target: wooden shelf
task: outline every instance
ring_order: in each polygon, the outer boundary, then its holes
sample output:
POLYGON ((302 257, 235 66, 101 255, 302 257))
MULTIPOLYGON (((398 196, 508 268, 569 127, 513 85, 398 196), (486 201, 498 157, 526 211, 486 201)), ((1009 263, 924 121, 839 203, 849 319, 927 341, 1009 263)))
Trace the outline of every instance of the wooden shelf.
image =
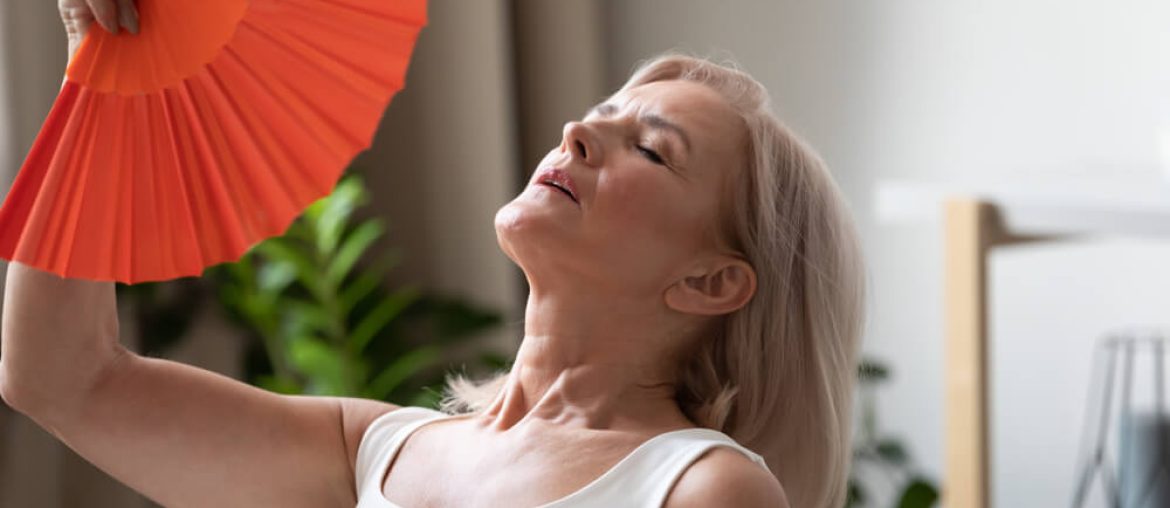
POLYGON ((897 181, 879 183, 875 193, 875 215, 881 224, 941 224, 944 213, 944 204, 948 199, 960 196, 994 205, 1005 230, 1018 235, 1070 235, 1170 237, 1170 181, 1153 180, 1148 182, 1125 183, 1097 180, 1082 180, 1059 185, 1036 183, 1012 183, 996 185, 953 185, 897 181))
POLYGON ((879 183, 874 202, 878 224, 929 224, 943 228, 945 239, 945 328, 946 332, 945 406, 946 418, 943 505, 953 508, 982 508, 990 505, 989 417, 987 260, 990 252, 996 247, 1027 242, 1050 242, 1083 237, 1170 237, 1170 182, 1126 183, 1087 180, 1041 185, 1014 182, 1003 185, 962 186, 907 182, 879 183))

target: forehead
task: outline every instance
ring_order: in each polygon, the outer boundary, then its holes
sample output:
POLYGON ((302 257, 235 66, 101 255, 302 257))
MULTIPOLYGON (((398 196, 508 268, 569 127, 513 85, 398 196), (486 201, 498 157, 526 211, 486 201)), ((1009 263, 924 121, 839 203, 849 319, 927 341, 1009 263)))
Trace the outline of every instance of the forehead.
POLYGON ((671 120, 693 124, 697 127, 729 127, 737 121, 736 114, 722 96, 708 86, 694 82, 677 80, 653 82, 636 86, 618 93, 609 101, 624 109, 630 107, 665 116, 669 116, 671 120))
POLYGON ((615 95, 607 102, 616 106, 620 113, 635 110, 641 114, 652 114, 660 116, 682 128, 693 143, 693 156, 726 160, 730 157, 737 158, 744 132, 744 126, 735 111, 719 93, 704 84, 687 81, 674 80, 648 83, 630 88, 615 95))

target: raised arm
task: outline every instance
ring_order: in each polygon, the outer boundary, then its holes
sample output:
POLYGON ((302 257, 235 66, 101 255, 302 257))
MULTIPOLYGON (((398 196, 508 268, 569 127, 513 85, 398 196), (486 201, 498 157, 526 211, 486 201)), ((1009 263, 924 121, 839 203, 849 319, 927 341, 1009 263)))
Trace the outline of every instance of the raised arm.
POLYGON ((12 262, 8 268, 0 352, 0 393, 11 406, 26 414, 88 460, 122 482, 165 506, 267 506, 298 507, 352 506, 356 503, 353 470, 358 442, 371 420, 395 406, 368 400, 276 395, 204 370, 170 361, 141 357, 123 348, 118 341, 114 284, 65 279, 12 262))
MULTIPOLYGON (((354 506, 355 498, 353 467, 359 441, 370 421, 396 406, 360 399, 279 396, 217 374, 174 362, 137 356, 119 344, 114 283, 66 279, 16 263, 9 263, 0 336, 0 395, 9 405, 33 419, 81 455, 117 479, 165 506, 282 506, 354 506)), ((58 0, 72 54, 95 19, 108 29, 138 31, 132 0, 58 0)))

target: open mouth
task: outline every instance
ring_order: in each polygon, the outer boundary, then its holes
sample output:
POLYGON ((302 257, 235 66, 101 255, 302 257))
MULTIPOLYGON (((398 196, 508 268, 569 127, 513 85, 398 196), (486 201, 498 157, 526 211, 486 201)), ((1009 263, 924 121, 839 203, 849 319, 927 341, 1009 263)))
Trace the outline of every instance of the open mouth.
POLYGON ((573 181, 566 171, 556 168, 544 171, 537 179, 537 183, 551 187, 563 193, 577 204, 580 205, 575 186, 573 181))
POLYGON ((541 182, 541 184, 558 190, 563 193, 575 202, 577 202, 576 197, 567 189, 561 185, 556 182, 552 181, 547 181, 545 182, 541 182))

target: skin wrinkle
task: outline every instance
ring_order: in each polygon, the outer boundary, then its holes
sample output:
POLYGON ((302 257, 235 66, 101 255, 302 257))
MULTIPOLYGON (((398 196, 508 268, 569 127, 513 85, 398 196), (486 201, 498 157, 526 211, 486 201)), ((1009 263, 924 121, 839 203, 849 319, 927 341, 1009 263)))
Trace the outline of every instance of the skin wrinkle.
MULTIPOLYGON (((347 450, 353 448, 348 439, 347 433, 344 431, 347 427, 346 422, 346 413, 343 400, 336 401, 338 421, 337 428, 340 440, 343 445, 338 451, 341 455, 342 462, 346 463, 347 469, 347 473, 346 478, 356 482, 355 465, 348 457, 347 450)), ((353 494, 345 500, 349 503, 357 504, 356 492, 357 491, 355 482, 353 489, 347 489, 347 493, 353 494)))
POLYGON ((693 82, 669 81, 648 84, 617 95, 611 101, 592 109, 583 121, 567 124, 563 143, 547 155, 539 167, 561 167, 568 171, 581 193, 581 208, 569 207, 560 195, 540 195, 532 185, 498 212, 496 226, 502 249, 524 270, 531 289, 525 321, 525 337, 504 389, 478 418, 479 427, 502 431, 540 419, 587 428, 672 429, 696 426, 678 407, 675 390, 682 361, 703 340, 713 340, 713 323, 751 297, 745 272, 750 266, 718 241, 723 193, 731 168, 743 166, 744 125, 728 104, 713 91, 693 82), (646 130, 665 135, 677 146, 689 145, 687 161, 691 179, 683 179, 637 150, 646 130))
MULTIPOLYGON (((469 501, 459 494, 415 493, 396 500, 393 493, 448 469, 431 470, 423 457, 460 452, 460 443, 472 443, 478 460, 465 463, 449 479, 494 477, 490 496, 507 496, 520 505, 543 504, 578 490, 607 471, 648 439, 666 432, 711 425, 707 408, 694 409, 679 388, 693 389, 689 382, 692 359, 719 345, 726 317, 746 305, 756 292, 756 273, 743 254, 728 249, 723 230, 727 183, 746 169, 746 123, 715 89, 692 81, 666 80, 625 88, 613 96, 604 116, 595 108, 581 121, 565 125, 563 141, 540 162, 527 188, 497 213, 495 223, 500 249, 522 269, 529 286, 524 338, 510 372, 492 381, 491 388, 443 431, 430 424, 404 444, 400 473, 388 472, 382 492, 399 504, 461 505, 469 501), (576 204, 561 192, 538 183, 537 177, 554 168, 570 176, 577 191, 576 204), (678 160, 664 147, 682 145, 681 132, 694 137, 685 159, 686 176, 670 167, 678 160), (516 479, 542 478, 541 488, 495 475, 503 469, 516 479), (560 464, 559 474, 549 474, 549 464, 560 464)), ((740 494, 745 506, 786 506, 779 481, 744 455, 728 450, 713 450, 688 468, 682 497, 669 499, 664 506, 713 505, 740 494)), ((457 389, 479 389, 456 379, 457 389)), ((732 391, 718 396, 724 407, 732 391)))
MULTIPOLYGON (((659 115, 651 113, 647 113, 639 116, 638 121, 643 123, 652 128, 674 132, 679 137, 688 153, 690 152, 692 144, 686 130, 674 123, 659 115)), ((619 107, 613 104, 605 103, 591 109, 587 116, 591 116, 595 115, 604 118, 609 118, 615 115, 619 111, 619 107)))

